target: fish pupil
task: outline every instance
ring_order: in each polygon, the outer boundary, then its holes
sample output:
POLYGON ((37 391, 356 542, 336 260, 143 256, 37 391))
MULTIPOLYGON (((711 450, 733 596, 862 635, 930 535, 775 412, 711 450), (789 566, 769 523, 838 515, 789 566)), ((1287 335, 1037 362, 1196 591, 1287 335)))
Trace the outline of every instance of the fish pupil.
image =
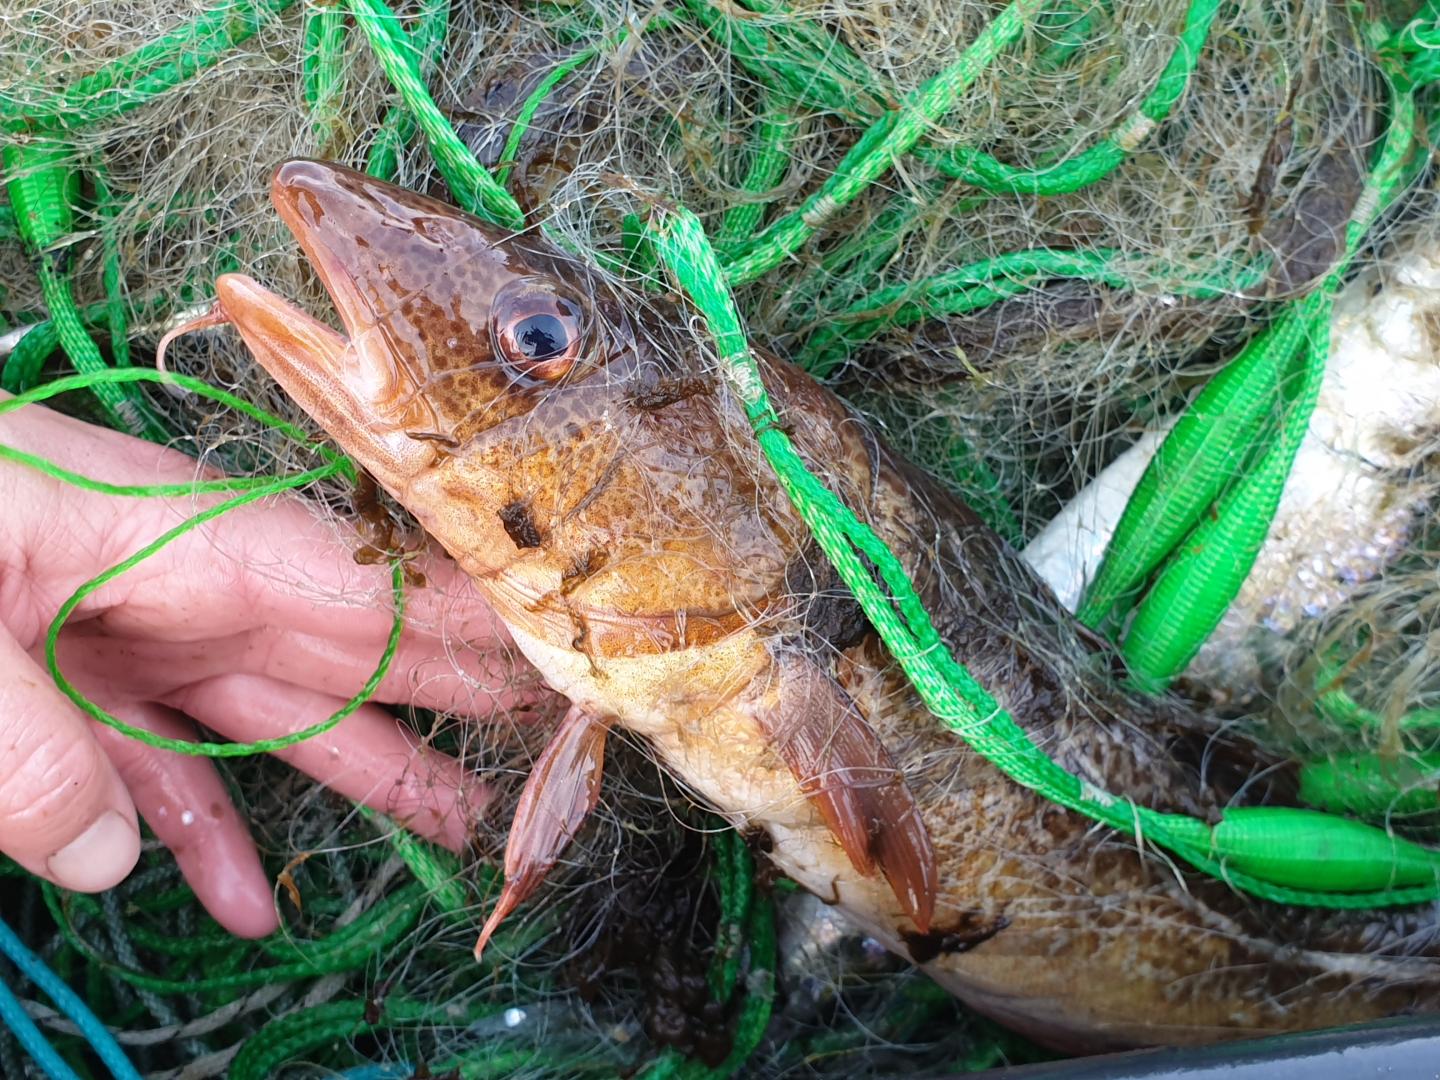
POLYGON ((514 335, 527 359, 538 362, 550 359, 563 354, 568 347, 568 334, 564 324, 558 317, 548 314, 537 314, 521 320, 515 329, 514 335))

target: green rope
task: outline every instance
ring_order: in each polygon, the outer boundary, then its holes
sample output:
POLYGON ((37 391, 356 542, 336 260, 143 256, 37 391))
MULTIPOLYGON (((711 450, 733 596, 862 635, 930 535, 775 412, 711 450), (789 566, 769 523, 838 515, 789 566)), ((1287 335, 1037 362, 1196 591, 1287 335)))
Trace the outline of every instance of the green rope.
POLYGON ((378 828, 382 829, 391 845, 429 895, 447 915, 468 925, 469 921, 467 892, 460 879, 461 869, 458 859, 448 851, 419 839, 376 811, 362 804, 357 804, 357 811, 378 828))
MULTIPOLYGON (((0 161, 9 177, 6 187, 26 248, 38 262, 37 274, 57 339, 78 371, 88 374, 110 370, 83 324, 63 267, 68 265, 69 257, 63 246, 75 230, 74 213, 78 195, 78 175, 73 168, 73 150, 59 139, 37 137, 5 145, 0 161)), ((132 434, 144 434, 160 442, 169 437, 137 392, 102 382, 94 386, 94 393, 112 424, 132 434)))
POLYGON ((1382 821, 1396 815, 1440 812, 1440 752, 1418 753, 1363 753, 1340 755, 1330 760, 1306 763, 1299 771, 1298 798, 1307 805, 1334 813, 1347 813, 1382 821))
POLYGON ((405 884, 361 913, 354 921, 319 940, 297 943, 280 932, 250 946, 251 953, 256 945, 267 953, 288 955, 287 961, 217 976, 168 978, 127 967, 104 955, 76 932, 66 908, 86 906, 86 898, 79 894, 67 894, 51 884, 42 882, 44 897, 57 927, 74 949, 102 971, 132 986, 160 993, 201 993, 209 991, 237 991, 277 982, 343 972, 361 967, 374 955, 399 941, 414 927, 428 902, 424 887, 418 883, 405 884))
POLYGON ((985 28, 958 61, 922 85, 897 112, 888 113, 870 127, 844 157, 833 175, 797 209, 763 231, 744 249, 726 261, 725 274, 732 287, 753 281, 781 263, 888 169, 896 159, 911 150, 933 125, 953 108, 958 98, 1007 46, 1017 40, 1043 0, 1013 0, 985 28))
POLYGON ((341 98, 344 88, 345 12, 335 7, 319 6, 306 15, 305 32, 305 52, 302 64, 302 92, 305 105, 312 115, 315 143, 324 152, 336 137, 341 98))
MULTIPOLYGON (((366 173, 386 181, 392 181, 397 173, 400 154, 413 137, 418 127, 413 114, 401 105, 390 108, 375 134, 367 158, 366 173)), ((414 50, 421 55, 420 72, 422 79, 428 79, 440 62, 448 32, 450 11, 449 0, 423 0, 420 13, 411 38, 414 50)))
POLYGON ((1440 727, 1440 709, 1434 708, 1415 709, 1392 718, 1384 716, 1360 704, 1339 685, 1331 685, 1339 675, 1335 674, 1323 674, 1316 682, 1327 687, 1317 695, 1315 704, 1322 716, 1330 723, 1343 729, 1358 730, 1372 735, 1380 733, 1393 724, 1394 728, 1401 733, 1431 733, 1440 727))
MULTIPOLYGON (((601 46, 593 46, 578 52, 557 66, 541 80, 522 105, 514 120, 498 161, 495 177, 500 185, 507 184, 521 142, 539 108, 555 87, 579 67, 601 53, 601 46)), ((617 46, 623 43, 627 36, 623 31, 616 40, 617 46)))
POLYGON ((709 975, 712 994, 717 1001, 727 1001, 734 990, 740 966, 746 923, 753 899, 753 866, 743 838, 734 830, 717 833, 715 841, 720 894, 721 920, 715 948, 714 960, 709 975))
POLYGON ((517 202, 479 163, 448 122, 426 88, 416 62, 417 48, 400 26, 395 15, 379 0, 347 0, 349 8, 407 109, 415 118, 426 138, 435 161, 452 194, 464 209, 495 224, 513 228, 523 228, 524 216, 517 202))
MULTIPOLYGON (((733 58, 766 86, 782 90, 796 102, 816 111, 834 113, 858 122, 874 122, 897 94, 842 42, 777 5, 748 1, 749 9, 783 13, 784 22, 767 22, 728 13, 701 0, 685 0, 686 13, 727 48, 733 58)), ((949 176, 991 193, 1049 196, 1077 191, 1114 171, 1171 112, 1187 87, 1219 9, 1218 0, 1191 0, 1175 47, 1154 87, 1130 116, 1093 146, 1065 157, 1060 164, 1030 170, 1007 165, 975 148, 945 148, 922 144, 916 147, 916 156, 949 176)), ((1070 53, 1078 48, 1087 25, 1076 24, 1080 35, 1067 46, 1070 53)), ((1063 62, 1064 50, 1046 53, 1051 64, 1063 62)))
POLYGON ((731 207, 724 215, 716 243, 722 250, 751 240, 774 197, 774 187, 782 181, 790 167, 794 139, 798 129, 798 121, 788 101, 772 91, 767 91, 756 124, 746 173, 739 186, 739 190, 752 198, 731 207))
MULTIPOLYGON (((1143 280, 1154 275, 1141 260, 1129 259, 1118 250, 1069 251, 1050 249, 1016 251, 938 274, 922 281, 902 283, 881 288, 837 314, 812 337, 795 361, 821 380, 834 371, 851 349, 889 328, 912 325, 923 320, 968 313, 1027 292, 1040 282, 1061 279, 1082 280, 1124 289, 1139 289, 1143 280)), ((1164 287, 1167 295, 1211 299, 1249 289, 1264 279, 1264 266, 1253 266, 1231 275, 1214 274, 1189 278, 1164 287)))
POLYGON ((942 151, 921 148, 916 155, 953 177, 992 193, 1050 196, 1074 192, 1109 175, 1166 119, 1186 89, 1219 8, 1219 0, 1191 0, 1177 44, 1154 89, 1131 115, 1097 143, 1059 164, 1034 170, 1012 167, 981 151, 965 148, 942 151))
POLYGON ((754 888, 755 867, 743 838, 732 829, 716 834, 713 847, 715 866, 712 876, 718 883, 722 911, 709 978, 712 998, 726 1003, 738 989, 743 952, 748 954, 742 1001, 731 1050, 720 1064, 712 1068, 670 1049, 650 1062, 641 1075, 641 1080, 722 1080, 735 1074, 756 1050, 768 1026, 773 1006, 776 951, 774 910, 770 900, 754 888))
MULTIPOLYGON (((863 124, 896 107, 895 97, 862 61, 816 24, 798 19, 777 20, 784 11, 778 4, 749 0, 747 6, 763 17, 735 17, 695 0, 683 0, 690 17, 717 35, 728 34, 736 61, 765 73, 761 115, 751 134, 748 171, 740 184, 743 191, 762 196, 783 177, 797 115, 808 108, 826 111, 863 124)), ((394 945, 418 924, 419 913, 429 902, 448 913, 462 912, 467 895, 448 856, 393 829, 385 846, 374 846, 375 855, 394 850, 407 864, 418 885, 411 895, 398 891, 382 901, 368 933, 321 946, 270 941, 260 951, 283 962, 265 967, 258 977, 244 970, 253 962, 255 947, 241 944, 225 949, 218 931, 204 932, 194 940, 214 946, 209 951, 183 947, 141 927, 126 927, 126 940, 174 960, 162 979, 145 989, 156 992, 199 995, 217 1001, 231 999, 248 987, 365 968, 376 954, 394 945), (197 981, 186 965, 203 963, 208 975, 197 981), (400 909, 414 901, 414 918, 400 909)), ((1023 271, 1022 259, 1043 253, 1013 253, 1009 268, 979 280, 977 267, 964 268, 977 276, 973 281, 933 279, 904 286, 876 286, 875 278, 933 194, 943 189, 920 182, 920 194, 900 193, 872 227, 832 247, 820 257, 828 273, 799 284, 798 291, 807 305, 816 297, 840 297, 827 307, 817 303, 816 312, 839 312, 850 320, 832 335, 848 347, 874 331, 872 313, 889 312, 893 324, 936 314, 955 314, 1014 295, 1041 280, 1045 270, 1023 271), (842 281, 830 274, 841 264, 848 270, 842 281)), ((490 220, 518 228, 519 209, 464 148, 424 87, 445 43, 448 0, 423 0, 408 40, 395 16, 378 2, 350 0, 359 28, 375 48, 401 99, 374 129, 367 164, 374 175, 390 178, 397 172, 399 157, 421 125, 458 202, 490 220)), ((56 130, 72 124, 96 122, 141 105, 194 75, 292 4, 293 0, 265 3, 226 3, 59 91, 0 100, 0 130, 56 130), (94 102, 83 100, 85 92, 97 95, 94 102)), ((774 926, 769 900, 754 890, 748 869, 748 854, 737 837, 716 842, 714 872, 722 913, 711 971, 713 992, 743 992, 734 1051, 721 1067, 713 1071, 673 1055, 662 1055, 651 1068, 664 1064, 668 1075, 702 1076, 729 1075, 741 1068, 763 1035, 773 1002, 774 926)), ((1286 870, 1274 868, 1294 845, 1298 820, 1282 809, 1269 818, 1228 817, 1217 830, 1197 829, 1196 823, 1119 803, 1108 816, 1080 808, 1093 817, 1148 840, 1170 838, 1172 848, 1203 869, 1244 885, 1250 854, 1260 850, 1259 871, 1289 874, 1296 888, 1265 893, 1263 881, 1253 891, 1281 900, 1313 895, 1312 861, 1334 857, 1315 850, 1314 838, 1336 837, 1322 828, 1298 833, 1311 849, 1286 870)), ((1095 147, 1034 172, 1014 170, 983 154, 929 146, 927 127, 907 151, 950 168, 972 168, 971 181, 1020 184, 1003 190, 1023 190, 1089 161, 1118 163, 1113 148, 1138 142, 1147 126, 1141 117, 1159 122, 1180 98, 1207 33, 1199 32, 1200 21, 1214 18, 1214 0, 1196 0, 1187 11, 1182 37, 1157 85, 1132 118, 1095 147), (1163 103, 1158 116, 1148 112, 1163 103)), ((97 181, 96 217, 101 224, 105 303, 77 309, 69 297, 69 314, 56 315, 54 298, 46 291, 52 318, 29 332, 6 363, 0 385, 24 391, 38 378, 44 361, 66 337, 66 349, 86 350, 77 337, 76 324, 87 334, 107 326, 117 364, 124 364, 128 343, 125 327, 123 280, 119 272, 120 236, 113 230, 119 207, 105 188, 103 161, 85 165, 97 181)), ((905 669, 931 667, 934 678, 955 688, 952 701, 933 687, 926 700, 955 708, 949 722, 965 727, 993 728, 996 745, 1035 780, 1038 791, 1050 783, 1062 796, 1058 801, 1075 809, 1075 799, 1099 804, 1102 795, 1072 789, 1073 779, 1026 757, 1037 751, 1020 732, 1006 732, 1004 725, 1013 723, 977 685, 967 685, 936 653, 913 607, 887 577, 900 610, 881 597, 921 658, 905 669)), ((309 1012, 283 1026, 268 1025, 248 1041, 234 1064, 235 1075, 269 1075, 288 1061, 360 1035, 355 1001, 328 1012, 309 1012)), ((731 207, 717 231, 726 268, 738 268, 734 281, 754 280, 743 276, 768 258, 775 266, 814 234, 797 228, 795 214, 775 223, 759 237, 752 236, 766 213, 763 199, 731 207), (777 243, 774 252, 759 249, 777 243)), ((70 935, 56 949, 55 966, 79 981, 80 962, 94 1000, 110 1009, 109 1016, 139 1015, 142 1005, 118 993, 111 978, 115 965, 78 939, 61 915, 83 911, 99 921, 102 909, 75 896, 63 909, 53 889, 44 898, 70 935)), ((1369 848, 1353 872, 1370 875, 1371 885, 1390 902, 1407 895, 1417 899, 1432 895, 1425 889, 1387 890, 1387 884, 1407 874, 1425 883, 1434 877, 1430 855, 1398 848, 1372 831, 1344 837, 1341 848, 1369 848)), ((544 8, 548 17, 564 23, 582 46, 531 94, 511 130, 504 161, 508 168, 540 103, 567 74, 611 46, 587 44, 606 28, 571 7, 544 8)), ((454 1067, 464 1076, 499 1075, 528 1066, 570 1071, 614 1072, 603 1063, 539 1058, 535 1051, 499 1052, 489 1048, 433 1065, 441 1072, 454 1067)), ((1270 428, 1267 419, 1279 414, 1274 401, 1284 400, 1286 418, 1291 420, 1305 399, 1309 371, 1297 373, 1273 341, 1276 354, 1268 358, 1270 374, 1257 382, 1271 396, 1256 407, 1257 422, 1246 443, 1258 441, 1270 428)), ((231 480, 140 488, 89 482, 89 490, 120 496, 261 493, 276 480, 268 477, 238 477, 231 480)), ((853 150, 840 171, 856 176, 871 168, 878 177, 904 149, 909 135, 893 137, 898 115, 892 112, 872 128, 871 142, 853 150)), ((1035 13, 1035 24, 1045 28, 1060 19, 1064 37, 1046 31, 1053 42, 1039 53, 1045 65, 1064 65, 1082 49, 1093 29, 1069 7, 1035 13)), ((622 226, 622 241, 631 270, 645 275, 653 268, 662 244, 645 231, 633 214, 622 226)), ((843 521, 828 536, 853 574, 881 564, 880 554, 843 521)), ((1421 78, 1434 58, 1430 31, 1417 22, 1387 46, 1405 54, 1413 78, 1421 78)), ((186 888, 174 888, 135 898, 136 911, 172 911, 194 900, 186 888)), ((1381 719, 1335 690, 1316 699, 1323 713, 1349 715, 1366 724, 1381 719)), ((380 1024, 372 1032, 391 1030, 398 1045, 406 1045, 399 1029, 409 1022, 406 1002, 399 997, 382 1008, 380 1024)), ((67 482, 87 484, 86 478, 0 446, 0 456, 42 469, 67 482)), ((106 378, 68 380, 67 388, 100 387, 128 388, 129 381, 95 369, 106 378)), ((331 466, 344 474, 349 464, 306 442, 305 446, 320 453, 326 465, 286 481, 301 482, 331 466)), ((0 206, 0 240, 19 235, 21 227, 11 207, 0 206)), ((343 24, 335 11, 327 8, 311 18, 325 17, 328 34, 337 35, 343 24)), ((793 497, 819 497, 796 476, 786 484, 793 497)), ((1355 772, 1378 771, 1385 763, 1356 755, 1355 772)), ((1306 343, 1312 355, 1315 339, 1310 327, 1295 339, 1290 357, 1306 343)), ((774 435, 762 430, 760 441, 770 459, 779 452, 774 435)), ((806 205, 824 211, 815 218, 820 228, 844 201, 828 206, 806 205)), ((339 98, 320 78, 314 101, 339 98)), ((63 261, 56 259, 51 268, 68 292, 63 261)), ((339 78, 338 52, 332 50, 328 78, 339 78)), ((31 250, 44 252, 70 230, 64 230, 31 250)), ((1355 885, 1348 869, 1335 882, 1343 887, 1355 885)), ((844 200, 845 186, 837 182, 817 194, 835 191, 844 200)), ((307 912, 324 910, 324 897, 307 904, 307 912)), ((1388 801, 1384 812, 1406 812, 1400 802, 1388 801)), ((1137 262, 1135 278, 1157 279, 1137 262)), ((975 199, 954 203, 954 214, 961 214, 975 199)), ((757 406, 761 426, 775 415, 757 406)), ((1165 560, 1163 552, 1143 577, 1148 577, 1165 560)), ((831 364, 838 351, 827 346, 825 362, 831 364)), ((712 254, 708 269, 720 280, 712 254)), ((938 117, 949 106, 937 98, 938 117)), ((180 378, 157 379, 184 386, 180 378)), ((429 1015, 416 1015, 416 1022, 429 1022, 429 1015)), ((303 434, 290 429, 288 435, 303 440, 303 434)), ((1257 449, 1256 461, 1269 460, 1257 449)), ((758 371, 748 375, 758 386, 758 371)), ((1370 900, 1345 906, 1369 906, 1370 900)), ((1096 269, 1097 281, 1108 271, 1096 269)), ((1131 281, 1114 287, 1134 287, 1131 281)), ((1233 459, 1226 465, 1233 476, 1233 459)))

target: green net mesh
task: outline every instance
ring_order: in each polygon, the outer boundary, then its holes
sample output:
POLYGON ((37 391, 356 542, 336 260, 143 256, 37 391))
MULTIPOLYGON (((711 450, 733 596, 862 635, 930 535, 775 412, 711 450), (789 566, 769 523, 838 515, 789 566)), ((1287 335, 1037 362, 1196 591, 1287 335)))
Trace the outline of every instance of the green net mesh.
MULTIPOLYGON (((750 338, 799 361, 885 425, 891 440, 968 498, 1013 544, 1024 544, 1141 432, 1167 427, 1236 355, 1275 374, 1235 381, 1273 391, 1219 411, 1233 427, 1172 449, 1195 482, 1156 492, 1121 529, 1154 540, 1163 521, 1185 532, 1219 495, 1224 558, 1252 547, 1319 393, 1317 366, 1294 388, 1283 371, 1326 333, 1334 291, 1355 273, 1377 273, 1436 242, 1425 152, 1436 41, 1430 9, 1358 12, 1330 3, 843 3, 509 4, 303 5, 292 0, 195 6, 53 0, 0 14, 0 341, 3 388, 21 392, 57 375, 147 363, 165 327, 207 299, 216 274, 241 268, 321 312, 327 306, 262 195, 273 164, 289 156, 332 156, 505 222, 540 221, 552 238, 644 288, 665 288, 666 235, 647 228, 656 207, 678 207, 711 242, 750 338)), ((59 893, 10 868, 0 910, 88 1001, 147 1074, 408 1076, 421 1065, 462 1075, 787 1075, 981 1067, 1033 1053, 811 909, 631 747, 617 753, 601 809, 539 898, 508 924, 478 968, 468 950, 493 893, 509 806, 495 813, 462 865, 262 758, 224 764, 274 874, 286 928, 260 945, 228 939, 199 909, 158 846, 124 886, 96 898, 59 893)), ((1162 617, 1195 578, 1171 563, 1161 618, 1125 606, 1157 562, 1135 543, 1102 571, 1081 615, 1125 639, 1130 660, 1342 778, 1378 754, 1415 766, 1407 793, 1432 785, 1434 546, 1422 511, 1432 500, 1436 424, 1420 428, 1393 479, 1393 504, 1408 508, 1400 538, 1369 537, 1386 554, 1315 612, 1263 641, 1240 683, 1184 677, 1200 633, 1162 617)), ((57 400, 80 415, 194 451, 242 478, 304 475, 306 423, 227 335, 206 333, 177 343, 171 364, 297 424, 289 433, 243 413, 111 378, 57 400)), ((544 732, 501 721, 483 730, 426 714, 414 722, 472 766, 518 781, 544 732)), ((36 1021, 78 1070, 95 1067, 71 1023, 36 1001, 36 1021)), ((346 511, 351 482, 337 469, 305 480, 318 503, 346 511)), ((16 1045, 0 1034, 0 1074, 20 1075, 16 1045)))

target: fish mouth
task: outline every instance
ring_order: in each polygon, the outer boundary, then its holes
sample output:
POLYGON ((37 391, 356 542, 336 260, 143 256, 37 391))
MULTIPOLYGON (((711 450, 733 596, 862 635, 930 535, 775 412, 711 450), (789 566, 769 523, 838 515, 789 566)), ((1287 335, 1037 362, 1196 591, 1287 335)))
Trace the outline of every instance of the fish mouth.
POLYGON ((320 161, 296 160, 283 163, 274 172, 269 192, 273 206, 294 236, 329 297, 344 330, 343 334, 242 274, 223 274, 215 284, 221 312, 238 330, 255 359, 297 403, 382 485, 397 495, 433 460, 433 450, 405 433, 428 428, 430 418, 407 370, 397 362, 393 324, 384 318, 383 264, 377 267, 369 238, 380 229, 403 227, 404 208, 385 195, 387 187, 360 173, 320 161))
POLYGON ((352 340, 372 330, 378 321, 374 300, 365 295, 352 268, 360 264, 369 245, 366 235, 385 219, 373 189, 367 190, 365 182, 371 178, 329 163, 300 159, 283 162, 273 173, 270 188, 271 203, 304 252, 308 262, 321 281, 347 334, 352 340))
POLYGON ((217 299, 225 319, 235 326, 257 363, 353 458, 385 488, 398 495, 432 459, 432 451, 406 434, 403 426, 381 417, 372 398, 361 389, 365 382, 362 352, 345 336, 245 275, 235 273, 222 275, 216 282, 217 299))

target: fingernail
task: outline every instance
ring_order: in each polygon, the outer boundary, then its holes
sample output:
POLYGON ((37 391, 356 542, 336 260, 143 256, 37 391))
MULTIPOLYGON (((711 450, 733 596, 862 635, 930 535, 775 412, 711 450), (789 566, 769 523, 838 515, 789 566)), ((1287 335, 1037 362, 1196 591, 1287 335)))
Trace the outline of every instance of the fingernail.
POLYGON ((67 889, 82 892, 96 892, 112 887, 126 876, 139 858, 140 840, 137 830, 126 817, 113 810, 105 813, 82 833, 47 861, 47 869, 56 883, 67 889))

